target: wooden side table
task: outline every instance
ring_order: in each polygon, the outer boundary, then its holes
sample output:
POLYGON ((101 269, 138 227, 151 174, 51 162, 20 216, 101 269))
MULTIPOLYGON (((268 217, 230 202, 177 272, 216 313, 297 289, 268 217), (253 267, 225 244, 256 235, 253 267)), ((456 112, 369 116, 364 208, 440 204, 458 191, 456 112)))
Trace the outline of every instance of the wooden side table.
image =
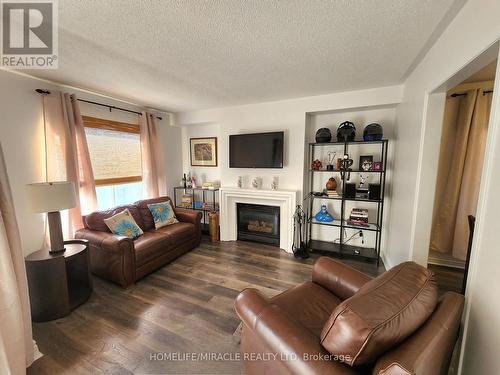
POLYGON ((89 245, 87 240, 70 240, 64 242, 66 251, 52 255, 48 250, 40 250, 28 255, 25 260, 31 308, 32 320, 38 322, 53 320, 66 316, 74 309, 88 300, 93 290, 90 263, 89 245))

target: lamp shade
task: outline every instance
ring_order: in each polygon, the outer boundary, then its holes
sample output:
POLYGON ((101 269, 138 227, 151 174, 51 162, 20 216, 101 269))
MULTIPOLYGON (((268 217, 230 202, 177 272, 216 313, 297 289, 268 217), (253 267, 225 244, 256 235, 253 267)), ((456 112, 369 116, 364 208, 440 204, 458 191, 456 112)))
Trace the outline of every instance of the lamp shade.
POLYGON ((76 207, 76 197, 75 188, 73 182, 48 182, 46 183, 36 183, 27 185, 27 197, 28 205, 32 211, 36 213, 53 212, 76 207))

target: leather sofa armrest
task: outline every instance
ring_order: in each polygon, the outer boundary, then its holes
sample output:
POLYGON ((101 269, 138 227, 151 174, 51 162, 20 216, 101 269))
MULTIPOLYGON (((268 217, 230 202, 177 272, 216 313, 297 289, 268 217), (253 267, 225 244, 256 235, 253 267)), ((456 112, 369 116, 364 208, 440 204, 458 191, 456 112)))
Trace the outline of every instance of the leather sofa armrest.
POLYGON ((178 220, 182 222, 186 222, 191 223, 195 225, 200 225, 202 216, 202 214, 200 211, 188 210, 190 209, 175 208, 175 214, 178 220))
POLYGON ((90 245, 90 255, 92 272, 106 279, 116 282, 126 288, 134 283, 135 279, 135 258, 134 243, 132 239, 106 232, 96 231, 85 229, 80 229, 75 233, 75 238, 88 240, 90 245))
POLYGON ((349 298, 355 294, 364 284, 372 279, 371 277, 351 267, 327 257, 320 257, 315 263, 313 268, 312 279, 314 283, 318 284, 327 289, 342 300, 349 298))
POLYGON ((75 237, 79 239, 84 239, 88 240, 90 244, 104 249, 110 251, 120 251, 121 245, 124 241, 134 242, 130 238, 116 235, 112 233, 91 230, 89 229, 81 229, 76 232, 75 237))
POLYGON ((245 325, 244 330, 248 329, 264 343, 262 351, 271 354, 274 360, 280 361, 294 374, 341 374, 350 375, 355 373, 352 369, 338 362, 321 346, 319 338, 315 336, 307 329, 292 319, 279 307, 263 296, 255 289, 245 289, 238 296, 235 302, 235 310, 245 325))

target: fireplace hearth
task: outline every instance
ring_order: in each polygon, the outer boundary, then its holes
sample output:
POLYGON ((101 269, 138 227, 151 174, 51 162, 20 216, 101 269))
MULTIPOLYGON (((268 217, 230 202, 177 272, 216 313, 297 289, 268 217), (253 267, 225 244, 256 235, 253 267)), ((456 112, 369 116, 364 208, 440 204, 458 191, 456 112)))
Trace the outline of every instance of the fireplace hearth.
POLYGON ((280 207, 264 205, 241 203, 237 203, 237 228, 238 240, 242 240, 260 242, 269 244, 279 246, 280 242, 280 207))

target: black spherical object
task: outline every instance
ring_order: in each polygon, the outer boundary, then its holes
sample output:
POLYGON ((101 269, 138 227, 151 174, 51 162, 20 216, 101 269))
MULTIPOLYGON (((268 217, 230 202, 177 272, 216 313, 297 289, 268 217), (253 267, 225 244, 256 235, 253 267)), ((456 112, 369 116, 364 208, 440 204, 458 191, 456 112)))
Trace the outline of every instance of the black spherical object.
POLYGON ((363 136, 364 141, 378 141, 382 140, 383 136, 383 130, 382 126, 376 123, 372 123, 367 125, 366 125, 364 129, 363 136))
POLYGON ((356 129, 353 122, 348 121, 344 121, 346 122, 341 123, 338 128, 337 131, 337 141, 340 142, 349 142, 354 141, 356 133, 356 129))
POLYGON ((315 138, 317 143, 325 143, 330 142, 332 137, 330 129, 326 128, 320 128, 316 133, 316 134, 315 138))

